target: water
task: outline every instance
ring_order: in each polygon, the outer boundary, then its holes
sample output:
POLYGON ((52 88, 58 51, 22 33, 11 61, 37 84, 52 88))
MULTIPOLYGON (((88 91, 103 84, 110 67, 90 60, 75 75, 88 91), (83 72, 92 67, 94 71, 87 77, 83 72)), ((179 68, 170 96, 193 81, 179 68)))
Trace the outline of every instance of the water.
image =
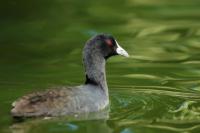
POLYGON ((0 93, 0 132, 10 133, 11 132, 17 133, 52 132, 86 132, 90 133, 97 132, 112 133, 110 132, 131 133, 142 133, 146 132, 167 133, 179 132, 184 133, 200 133, 200 38, 200 2, 197 0, 176 0, 172 1, 162 0, 129 0, 107 1, 93 1, 89 0, 83 1, 65 0, 49 1, 24 1, 26 0, 17 1, 9 0, 0 2, 0 93), (95 117, 87 120, 77 120, 64 118, 60 118, 53 120, 44 120, 40 119, 28 120, 23 123, 14 123, 11 118, 9 112, 11 108, 11 103, 17 98, 28 93, 54 86, 67 85, 71 86, 81 84, 84 80, 84 72, 82 66, 81 51, 86 40, 91 36, 99 32, 104 32, 113 34, 121 45, 129 52, 131 58, 115 57, 108 60, 107 67, 107 77, 109 88, 111 104, 109 115, 109 119, 100 119, 95 117))

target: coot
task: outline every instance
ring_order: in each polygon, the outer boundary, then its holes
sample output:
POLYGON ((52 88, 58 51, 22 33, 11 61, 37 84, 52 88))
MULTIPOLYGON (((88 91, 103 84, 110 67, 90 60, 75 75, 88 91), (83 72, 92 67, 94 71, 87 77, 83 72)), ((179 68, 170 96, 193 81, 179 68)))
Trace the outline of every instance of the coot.
POLYGON ((79 86, 73 87, 62 87, 51 89, 45 91, 32 93, 24 96, 12 103, 13 108, 11 111, 12 117, 26 117, 47 116, 56 116, 69 115, 77 113, 94 112, 104 109, 109 103, 109 97, 107 84, 106 79, 105 68, 106 60, 110 57, 116 55, 122 55, 128 57, 128 53, 121 47, 119 45, 115 39, 111 35, 103 34, 98 34, 87 41, 85 46, 83 50, 83 64, 85 68, 85 72, 86 78, 85 84, 79 86))

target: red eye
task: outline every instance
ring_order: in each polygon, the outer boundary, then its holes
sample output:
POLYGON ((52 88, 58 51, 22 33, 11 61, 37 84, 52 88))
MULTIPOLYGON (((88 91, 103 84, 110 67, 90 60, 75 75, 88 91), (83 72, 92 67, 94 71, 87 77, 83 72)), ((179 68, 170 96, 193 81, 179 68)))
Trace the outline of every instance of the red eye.
POLYGON ((106 42, 108 46, 112 47, 113 45, 112 41, 109 39, 107 39, 106 42))

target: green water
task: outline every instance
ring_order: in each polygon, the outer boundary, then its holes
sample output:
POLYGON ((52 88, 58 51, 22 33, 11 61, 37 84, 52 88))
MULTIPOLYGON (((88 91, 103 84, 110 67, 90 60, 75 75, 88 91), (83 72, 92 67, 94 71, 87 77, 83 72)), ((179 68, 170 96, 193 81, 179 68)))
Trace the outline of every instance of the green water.
POLYGON ((28 1, 22 0, 18 1, 10 0, 5 1, 0 1, 0 132, 11 133, 56 133, 60 132, 101 133, 174 133, 200 133, 200 0, 137 0, 97 1, 87 0, 83 1, 73 0, 35 0, 28 1), (71 120, 65 118, 53 120, 28 120, 22 123, 17 123, 18 127, 12 128, 17 124, 12 121, 9 112, 11 108, 11 103, 19 97, 28 93, 54 86, 67 85, 71 86, 80 84, 84 82, 84 72, 82 66, 81 52, 85 42, 89 38, 93 35, 102 32, 114 34, 118 41, 130 54, 130 58, 114 57, 108 60, 107 67, 107 77, 111 102, 109 115, 109 119, 71 120))

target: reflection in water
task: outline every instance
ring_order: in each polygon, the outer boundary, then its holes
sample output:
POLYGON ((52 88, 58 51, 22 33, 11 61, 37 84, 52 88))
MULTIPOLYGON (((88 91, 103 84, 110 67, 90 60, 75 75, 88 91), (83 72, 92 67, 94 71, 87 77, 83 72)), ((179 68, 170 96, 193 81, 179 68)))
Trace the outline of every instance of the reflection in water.
POLYGON ((106 121, 102 120, 94 121, 89 121, 84 124, 81 123, 83 123, 82 121, 78 122, 74 122, 62 121, 61 120, 57 121, 51 121, 53 120, 45 121, 43 119, 42 123, 41 121, 27 122, 20 125, 13 125, 11 128, 11 132, 14 133, 20 133, 35 132, 39 132, 44 129, 49 132, 76 132, 74 133, 82 132, 95 133, 93 132, 100 133, 104 132, 111 133, 112 131, 112 129, 107 125, 106 121))
POLYGON ((178 132, 183 133, 181 132, 186 132, 199 131, 200 125, 197 123, 192 123, 184 122, 186 123, 177 124, 178 122, 172 124, 169 122, 160 122, 142 121, 134 121, 124 120, 126 121, 115 123, 115 124, 113 128, 116 129, 115 132, 132 132, 130 133, 139 132, 151 132, 149 133, 158 132, 170 132, 168 133, 176 132, 176 133, 178 132), (190 126, 191 124, 193 126, 190 126), (187 126, 188 124, 189 126, 187 126), (184 126, 186 127, 183 127, 184 126))
POLYGON ((106 121, 107 120, 109 119, 109 108, 107 108, 103 110, 95 113, 91 113, 77 114, 69 116, 63 117, 47 117, 43 118, 27 119, 20 122, 19 121, 14 122, 10 128, 11 132, 14 133, 20 133, 37 132, 41 132, 39 131, 48 128, 48 131, 53 132, 82 132, 86 131, 91 133, 95 131, 96 133, 109 132, 112 130, 107 126, 106 121), (85 120, 87 120, 89 124, 84 125, 82 122, 85 120))
POLYGON ((185 91, 178 89, 170 87, 154 86, 133 86, 131 90, 130 87, 124 88, 118 86, 112 93, 112 98, 113 110, 110 115, 111 115, 110 123, 114 124, 113 130, 115 128, 117 133, 118 131, 123 132, 155 132, 192 132, 200 129, 200 105, 198 101, 200 100, 200 95, 198 94, 195 95, 192 91, 185 91), (119 112, 114 112, 115 108, 119 112), (191 101, 192 98, 195 101, 191 101))
POLYGON ((12 121, 9 114, 12 101, 21 96, 30 92, 53 86, 67 85, 72 86, 78 85, 83 82, 83 73, 81 61, 81 49, 85 41, 92 35, 101 32, 105 32, 114 34, 119 42, 128 52, 132 56, 128 59, 118 57, 108 60, 107 71, 107 77, 110 94, 111 106, 111 110, 108 119, 99 120, 100 117, 91 119, 85 117, 80 121, 62 119, 52 120, 29 120, 11 127, 13 132, 93 132, 99 132, 142 133, 146 132, 151 133, 174 133, 172 132, 196 133, 200 132, 200 45, 200 7, 200 2, 197 0, 173 0, 173 2, 166 0, 137 0, 97 1, 87 0, 83 2, 71 0, 64 1, 60 0, 54 1, 28 1, 22 0, 18 2, 10 1, 4 1, 0 2, 0 73, 0 109, 0 132, 8 132, 12 121))

